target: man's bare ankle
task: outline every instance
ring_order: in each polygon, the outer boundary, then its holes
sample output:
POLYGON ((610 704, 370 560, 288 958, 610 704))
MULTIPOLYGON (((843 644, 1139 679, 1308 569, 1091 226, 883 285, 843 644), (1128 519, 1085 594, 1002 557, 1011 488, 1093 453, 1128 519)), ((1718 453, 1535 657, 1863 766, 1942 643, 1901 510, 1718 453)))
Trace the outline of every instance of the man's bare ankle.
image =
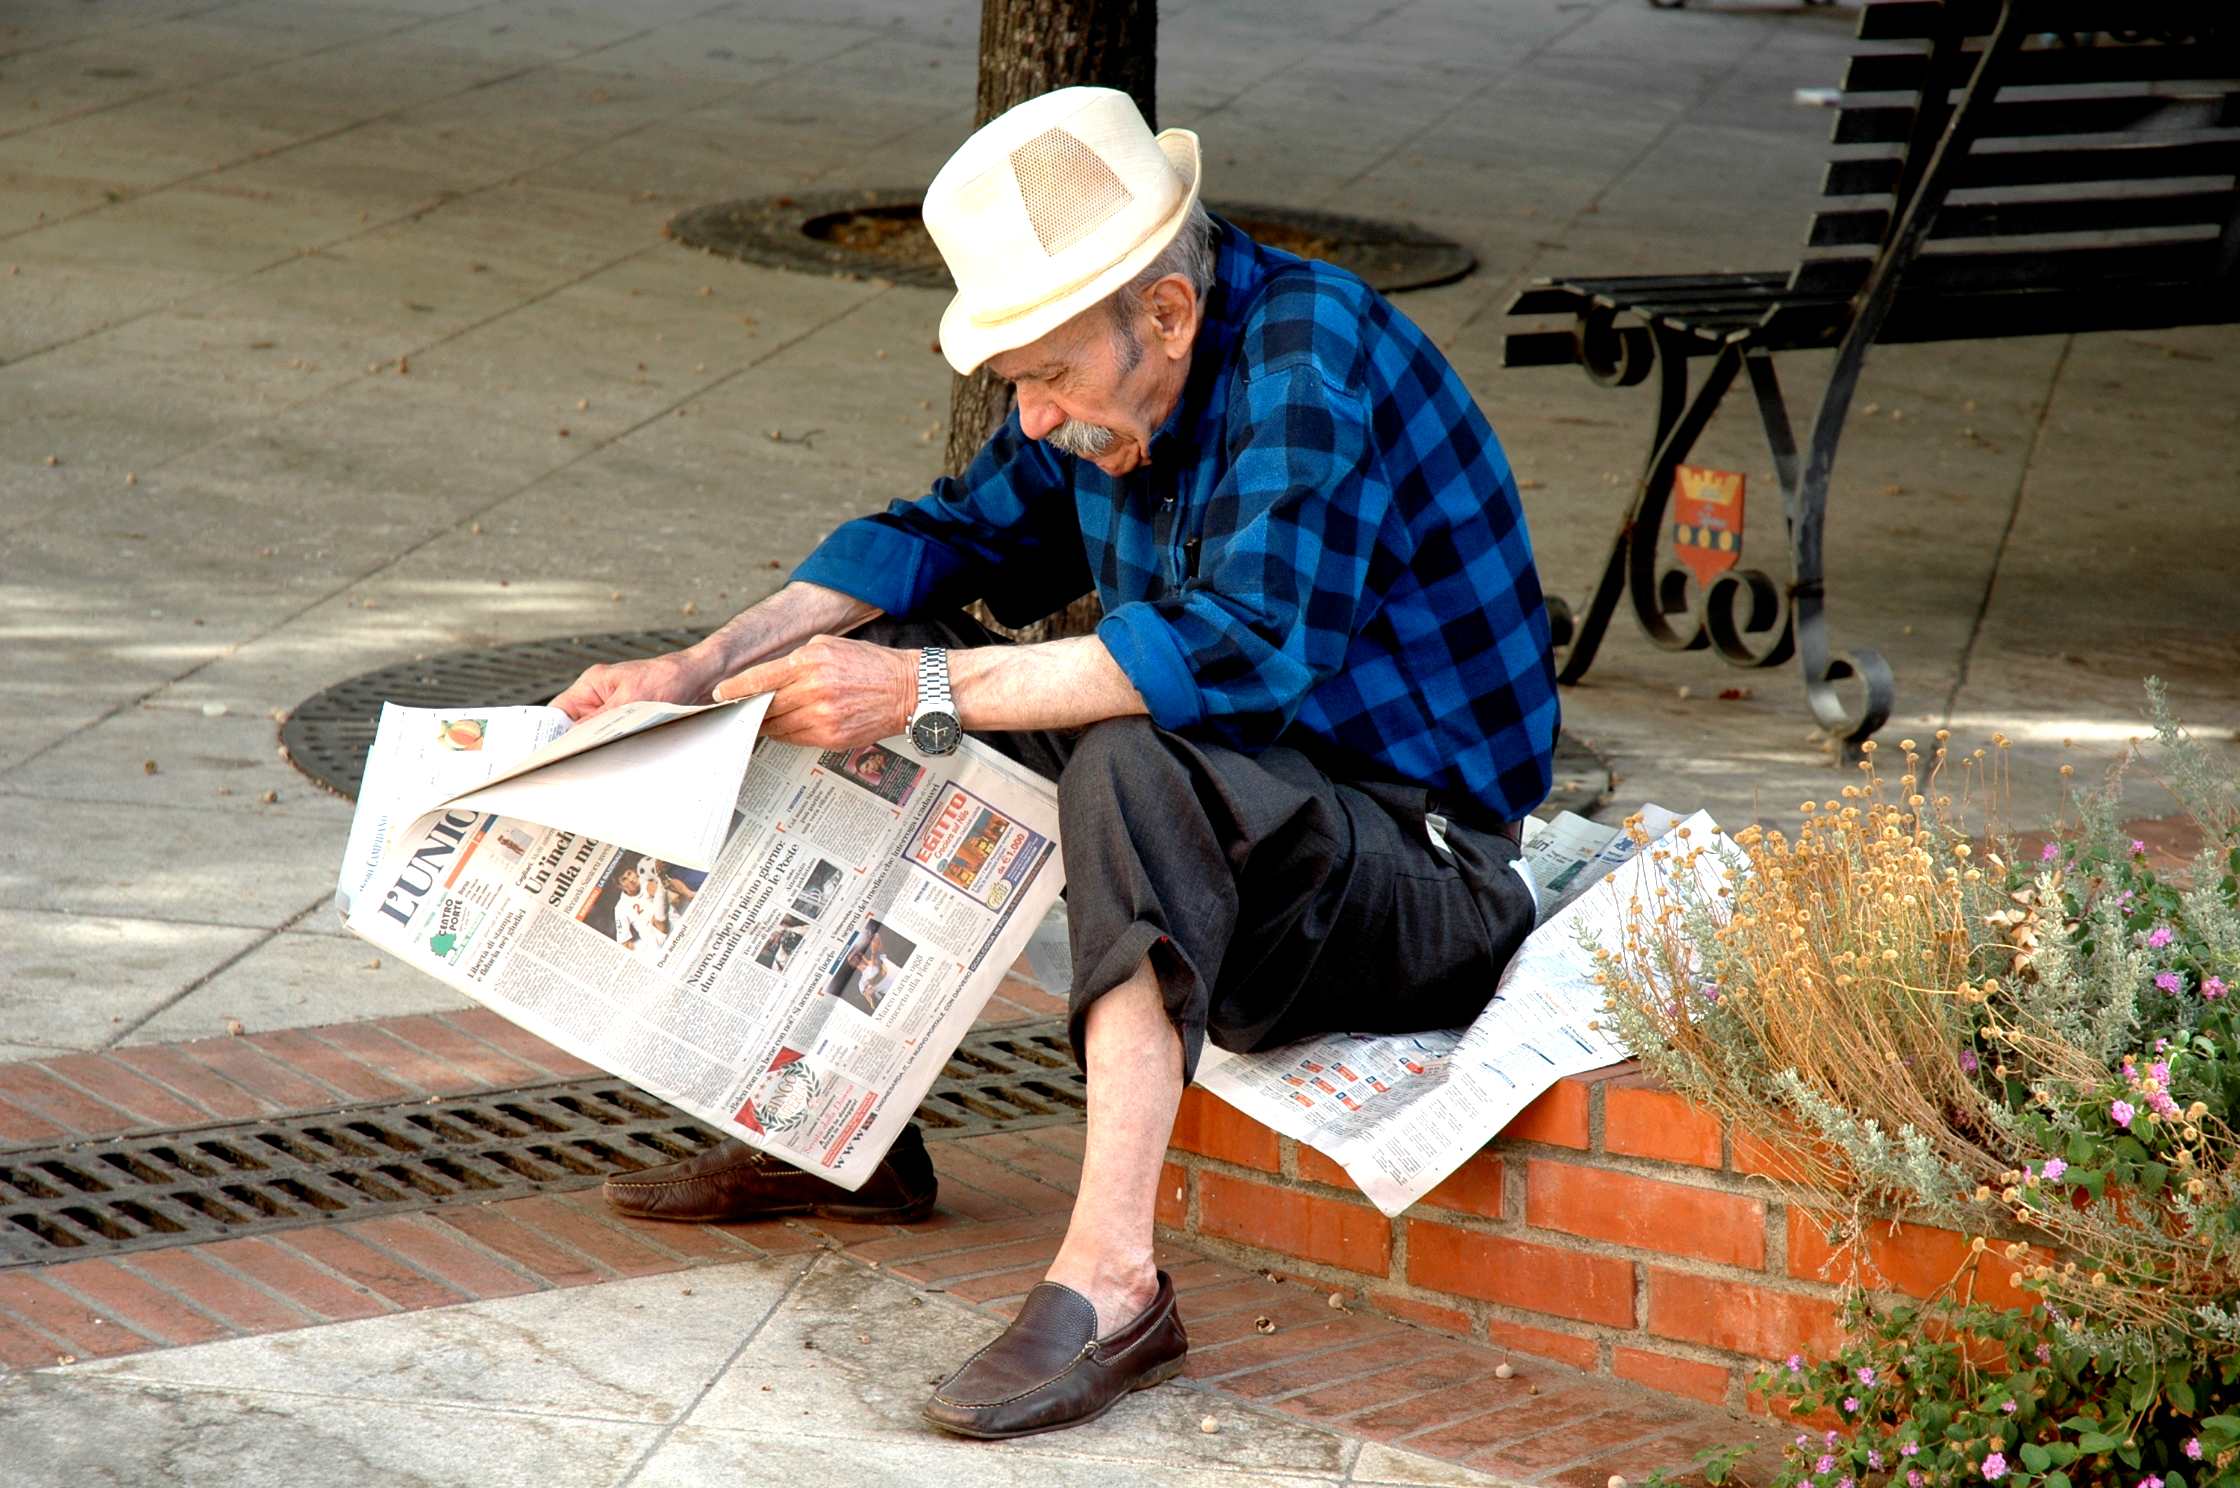
POLYGON ((1098 1262, 1070 1265, 1064 1257, 1055 1262, 1044 1278, 1072 1289, 1089 1299, 1098 1313, 1098 1336, 1105 1336, 1137 1317, 1150 1305, 1157 1292, 1157 1270, 1147 1258, 1138 1264, 1098 1262))

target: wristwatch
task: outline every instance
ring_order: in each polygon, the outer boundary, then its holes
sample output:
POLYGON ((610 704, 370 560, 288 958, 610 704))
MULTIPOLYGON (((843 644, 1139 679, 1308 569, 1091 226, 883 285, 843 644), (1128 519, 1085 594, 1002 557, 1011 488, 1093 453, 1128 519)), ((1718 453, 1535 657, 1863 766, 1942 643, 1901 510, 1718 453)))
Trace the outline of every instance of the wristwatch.
POLYGON ((928 647, 922 650, 919 666, 917 706, 908 723, 911 741, 916 748, 927 755, 940 756, 955 752, 961 743, 962 733, 951 694, 947 653, 944 648, 928 647))

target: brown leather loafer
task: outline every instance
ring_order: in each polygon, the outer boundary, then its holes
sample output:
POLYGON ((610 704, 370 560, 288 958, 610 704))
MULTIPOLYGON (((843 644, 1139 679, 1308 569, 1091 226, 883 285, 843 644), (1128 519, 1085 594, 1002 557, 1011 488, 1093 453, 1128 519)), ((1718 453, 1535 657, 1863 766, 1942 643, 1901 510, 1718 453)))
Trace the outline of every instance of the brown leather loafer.
POLYGON ((1031 1290, 1013 1323, 940 1386, 921 1412, 927 1421, 948 1432, 984 1439, 1002 1439, 1062 1429, 1094 1420, 1130 1392, 1155 1386, 1180 1371, 1188 1346, 1170 1278, 1159 1271, 1154 1299, 1140 1314, 1108 1335, 1096 1337, 1096 1309, 1084 1296, 1060 1284, 1045 1281, 1031 1290))
POLYGON ((917 1125, 907 1125, 876 1171, 859 1190, 851 1192, 730 1138, 689 1159, 606 1179, 601 1190, 606 1202, 621 1214, 644 1219, 710 1223, 744 1221, 795 1214, 872 1223, 903 1223, 925 1218, 934 1208, 938 1183, 917 1125))

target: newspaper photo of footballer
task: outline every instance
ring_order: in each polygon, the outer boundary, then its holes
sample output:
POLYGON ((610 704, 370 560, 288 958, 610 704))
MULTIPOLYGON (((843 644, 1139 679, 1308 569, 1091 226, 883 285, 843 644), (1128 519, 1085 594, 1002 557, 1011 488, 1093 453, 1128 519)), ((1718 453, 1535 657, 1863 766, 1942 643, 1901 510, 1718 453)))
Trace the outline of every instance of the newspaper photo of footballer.
POLYGON ((816 920, 828 906, 840 888, 842 868, 819 858, 793 902, 792 914, 806 920, 816 920))
POLYGON ((706 872, 675 867, 648 856, 624 851, 613 860, 596 895, 589 902, 583 915, 584 922, 647 961, 658 962, 677 934, 683 918, 706 877, 706 872))
POLYGON ((902 937, 875 918, 867 918, 862 928, 853 936, 841 956, 837 970, 821 990, 868 1015, 875 1015, 880 1003, 899 983, 901 972, 916 948, 914 942, 902 937))
POLYGON ((924 772, 921 765, 876 743, 853 748, 827 751, 819 757, 819 765, 897 807, 904 805, 924 772))
POLYGON ((783 917, 766 938, 754 958, 760 965, 783 974, 806 935, 806 921, 794 915, 788 915, 783 917))

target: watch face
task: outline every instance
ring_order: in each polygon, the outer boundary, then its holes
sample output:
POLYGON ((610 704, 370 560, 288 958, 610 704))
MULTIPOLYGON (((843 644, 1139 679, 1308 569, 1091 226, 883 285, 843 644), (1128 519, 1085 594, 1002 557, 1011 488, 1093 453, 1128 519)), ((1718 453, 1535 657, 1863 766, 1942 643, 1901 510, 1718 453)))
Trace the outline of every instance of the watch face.
POLYGON ((942 755, 955 751, 961 740, 961 730, 954 716, 937 712, 928 712, 911 723, 912 741, 922 752, 933 755, 942 755))

